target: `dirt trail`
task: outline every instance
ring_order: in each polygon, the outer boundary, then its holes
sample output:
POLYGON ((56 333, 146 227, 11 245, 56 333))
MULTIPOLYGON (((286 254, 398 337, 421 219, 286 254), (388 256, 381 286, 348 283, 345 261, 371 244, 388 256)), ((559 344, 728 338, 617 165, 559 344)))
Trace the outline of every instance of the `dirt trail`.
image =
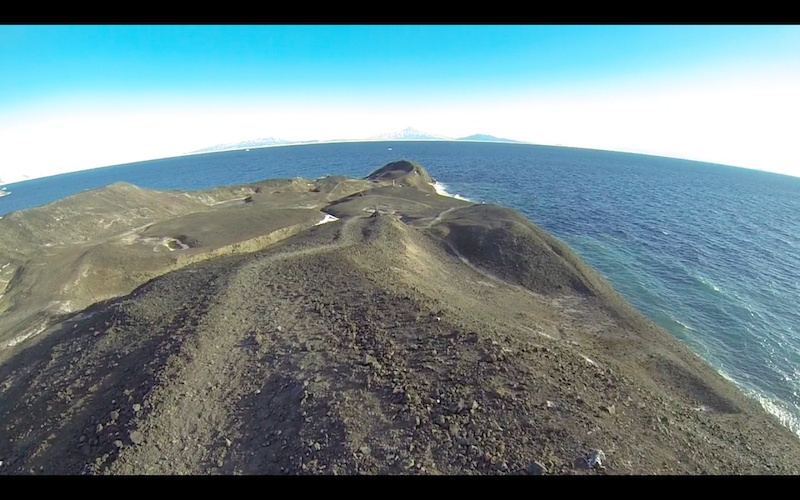
POLYGON ((146 440, 150 436, 173 436, 169 439, 156 439, 152 446, 127 447, 107 472, 127 474, 163 474, 183 471, 188 473, 209 469, 235 469, 229 460, 231 439, 240 437, 241 432, 231 421, 230 411, 244 397, 260 395, 258 380, 268 380, 275 375, 275 369, 264 363, 263 354, 280 342, 273 338, 296 327, 293 312, 297 307, 279 293, 256 296, 252 293, 266 280, 273 280, 283 261, 318 255, 358 243, 357 228, 358 218, 353 217, 346 220, 327 223, 338 226, 335 242, 318 246, 268 253, 238 264, 226 284, 223 293, 215 298, 209 312, 195 328, 195 337, 182 358, 172 369, 181 373, 182 385, 166 387, 153 396, 150 406, 166 409, 150 415, 141 439, 146 440), (165 460, 152 464, 153 446, 166 457, 180 457, 179 461, 165 460), (140 463, 151 463, 149 467, 140 467, 140 463), (173 412, 173 408, 181 408, 182 412, 173 412))

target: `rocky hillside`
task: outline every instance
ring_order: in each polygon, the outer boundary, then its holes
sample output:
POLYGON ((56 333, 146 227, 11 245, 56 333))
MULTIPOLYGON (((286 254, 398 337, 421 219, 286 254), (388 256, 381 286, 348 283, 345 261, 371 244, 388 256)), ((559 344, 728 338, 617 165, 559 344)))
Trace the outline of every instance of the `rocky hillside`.
MULTIPOLYGON (((272 181, 210 193, 145 193, 163 200, 178 200, 146 221, 132 220, 113 230, 62 237, 54 230, 47 239, 60 242, 19 260, 2 302, 0 364, 0 474, 800 474, 800 440, 664 331, 637 312, 567 247, 513 210, 438 196, 429 186, 430 177, 421 166, 403 161, 384 167, 363 180, 336 178, 272 181), (28 328, 39 320, 35 336, 28 328)), ((26 232, 50 219, 29 217, 26 232)), ((80 194, 69 202, 80 211, 80 194)))

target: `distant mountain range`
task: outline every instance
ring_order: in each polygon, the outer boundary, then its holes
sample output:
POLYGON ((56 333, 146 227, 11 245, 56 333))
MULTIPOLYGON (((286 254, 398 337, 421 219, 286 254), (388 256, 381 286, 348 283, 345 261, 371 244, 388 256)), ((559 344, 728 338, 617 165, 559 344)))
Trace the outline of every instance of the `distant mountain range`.
POLYGON ((12 174, 9 176, 4 176, 4 178, 0 179, 0 186, 4 185, 23 181, 32 179, 29 175, 21 174, 12 174))
POLYGON ((198 153, 222 151, 230 150, 243 149, 254 147, 263 147, 270 146, 291 144, 291 141, 269 137, 254 139, 233 143, 225 143, 219 144, 206 148, 190 152, 193 153, 198 153))
POLYGON ((399 131, 380 134, 364 139, 335 140, 323 141, 316 140, 294 141, 270 137, 261 138, 232 143, 225 143, 190 152, 190 154, 235 150, 274 146, 304 144, 326 142, 384 141, 409 140, 477 141, 481 142, 526 143, 523 141, 501 138, 486 134, 474 134, 466 137, 456 138, 427 133, 411 127, 399 131))

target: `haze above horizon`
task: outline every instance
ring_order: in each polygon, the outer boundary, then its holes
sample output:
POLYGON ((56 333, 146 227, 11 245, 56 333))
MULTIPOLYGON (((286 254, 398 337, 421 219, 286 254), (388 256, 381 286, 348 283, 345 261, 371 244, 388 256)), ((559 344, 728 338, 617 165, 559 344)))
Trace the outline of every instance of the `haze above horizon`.
POLYGON ((412 126, 426 132, 457 138, 479 133, 531 143, 640 153, 711 162, 800 176, 800 153, 794 145, 800 124, 800 26, 0 26, 0 63, 5 71, 0 83, 0 179, 5 183, 77 170, 180 155, 219 144, 269 137, 299 141, 366 138, 412 126))

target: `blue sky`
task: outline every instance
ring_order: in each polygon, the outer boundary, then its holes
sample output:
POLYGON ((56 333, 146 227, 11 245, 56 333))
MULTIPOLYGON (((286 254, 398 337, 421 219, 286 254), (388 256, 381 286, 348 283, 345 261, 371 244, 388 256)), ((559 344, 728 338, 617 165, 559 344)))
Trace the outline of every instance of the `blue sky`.
POLYGON ((0 26, 0 179, 40 175, 175 155, 215 144, 271 136, 293 140, 362 138, 411 126, 428 132, 456 137, 480 132, 538 143, 638 152, 702 160, 800 175, 800 156, 793 144, 800 129, 800 26, 0 26))

